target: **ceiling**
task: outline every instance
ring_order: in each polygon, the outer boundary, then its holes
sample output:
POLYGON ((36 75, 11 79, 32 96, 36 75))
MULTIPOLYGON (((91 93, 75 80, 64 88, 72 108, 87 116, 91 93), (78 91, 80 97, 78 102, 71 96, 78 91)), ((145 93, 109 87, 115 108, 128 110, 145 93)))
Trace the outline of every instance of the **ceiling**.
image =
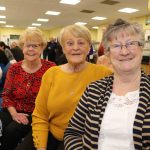
MULTIPOLYGON (((6 20, 6 24, 10 25, 14 25, 14 28, 25 28, 29 26, 33 23, 37 23, 37 19, 40 18, 45 18, 49 19, 49 22, 42 22, 41 29, 49 29, 57 27, 61 27, 69 24, 73 24, 76 22, 87 22, 87 27, 91 28, 92 26, 96 26, 104 24, 114 20, 114 19, 118 18, 122 18, 126 19, 131 18, 138 17, 146 15, 149 15, 150 13, 148 9, 148 0, 114 0, 120 3, 118 3, 113 5, 104 4, 100 3, 105 0, 81 0, 81 2, 76 5, 70 5, 60 4, 59 1, 61 0, 0 0, 0 6, 4 6, 6 7, 6 11, 0 11, 0 15, 6 15, 6 19, 0 19, 1 20, 6 20), (120 9, 125 7, 130 7, 141 10, 139 11, 131 14, 121 13, 116 10, 120 9), (53 16, 45 15, 45 12, 49 10, 52 11, 58 11, 62 13, 58 16, 53 16), (96 16, 100 16, 109 18, 107 20, 101 21, 92 20, 91 18, 96 16), (90 10, 95 11, 92 13, 86 13, 80 12, 83 10, 90 10)), ((0 24, 0 27, 4 27, 4 24, 0 24)), ((110 2, 113 0, 106 0, 110 2)))

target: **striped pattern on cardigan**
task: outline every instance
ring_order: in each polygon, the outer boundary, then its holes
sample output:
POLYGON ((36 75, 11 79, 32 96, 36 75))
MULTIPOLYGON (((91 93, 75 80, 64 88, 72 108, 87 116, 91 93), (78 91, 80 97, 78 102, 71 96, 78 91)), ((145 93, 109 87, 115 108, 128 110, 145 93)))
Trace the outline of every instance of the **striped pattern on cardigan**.
MULTIPOLYGON (((70 121, 68 127, 65 132, 64 137, 65 150, 97 150, 98 148, 98 141, 100 128, 104 112, 108 101, 112 92, 113 76, 109 76, 101 80, 99 80, 90 84, 86 89, 82 96, 73 116, 70 121)), ((133 134, 134 144, 136 150, 150 150, 150 76, 145 74, 142 71, 140 89, 139 99, 139 103, 135 118, 133 130, 133 134)))

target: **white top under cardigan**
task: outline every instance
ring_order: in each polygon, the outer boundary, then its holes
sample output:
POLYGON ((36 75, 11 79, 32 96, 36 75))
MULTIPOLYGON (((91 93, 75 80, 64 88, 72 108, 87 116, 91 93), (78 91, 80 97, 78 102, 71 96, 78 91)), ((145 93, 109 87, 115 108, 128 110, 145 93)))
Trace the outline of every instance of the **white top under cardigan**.
POLYGON ((133 140, 133 125, 139 101, 139 90, 131 92, 128 93, 124 96, 119 96, 114 93, 112 93, 107 105, 106 110, 103 117, 101 127, 98 145, 98 150, 136 150, 134 149, 133 140))

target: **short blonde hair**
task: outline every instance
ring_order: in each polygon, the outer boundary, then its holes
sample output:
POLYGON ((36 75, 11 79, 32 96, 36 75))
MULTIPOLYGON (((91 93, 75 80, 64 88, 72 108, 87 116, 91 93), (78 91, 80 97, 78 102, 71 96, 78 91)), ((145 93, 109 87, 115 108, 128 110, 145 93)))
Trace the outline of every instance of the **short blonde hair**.
POLYGON ((47 42, 44 36, 42 31, 40 29, 36 28, 28 29, 30 28, 26 29, 22 35, 20 36, 19 41, 19 46, 22 48, 23 47, 25 42, 29 41, 33 42, 34 41, 35 42, 39 42, 42 46, 44 50, 45 46, 46 48, 47 42))
POLYGON ((103 35, 102 42, 104 47, 104 51, 105 53, 109 52, 110 46, 109 42, 110 43, 113 39, 118 39, 120 35, 124 34, 125 35, 133 36, 137 36, 138 39, 141 45, 144 45, 144 33, 143 29, 141 25, 137 23, 131 23, 126 21, 122 19, 117 19, 114 23, 109 25, 106 29, 103 35))
POLYGON ((73 36, 78 37, 84 38, 89 44, 90 45, 92 44, 91 35, 91 34, 88 28, 84 26, 80 25, 72 24, 74 25, 69 25, 65 27, 61 30, 59 35, 58 38, 60 45, 63 46, 64 41, 64 37, 67 33, 71 33, 73 36))

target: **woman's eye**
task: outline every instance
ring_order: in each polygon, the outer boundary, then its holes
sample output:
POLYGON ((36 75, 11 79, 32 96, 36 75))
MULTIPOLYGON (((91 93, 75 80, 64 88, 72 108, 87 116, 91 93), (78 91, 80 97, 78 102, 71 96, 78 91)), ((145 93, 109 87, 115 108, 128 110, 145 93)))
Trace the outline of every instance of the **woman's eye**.
POLYGON ((84 42, 79 42, 79 45, 84 45, 84 42))
POLYGON ((116 48, 118 48, 122 46, 119 44, 115 44, 111 47, 116 48))
POLYGON ((74 43, 70 42, 65 43, 69 46, 70 46, 74 43))

